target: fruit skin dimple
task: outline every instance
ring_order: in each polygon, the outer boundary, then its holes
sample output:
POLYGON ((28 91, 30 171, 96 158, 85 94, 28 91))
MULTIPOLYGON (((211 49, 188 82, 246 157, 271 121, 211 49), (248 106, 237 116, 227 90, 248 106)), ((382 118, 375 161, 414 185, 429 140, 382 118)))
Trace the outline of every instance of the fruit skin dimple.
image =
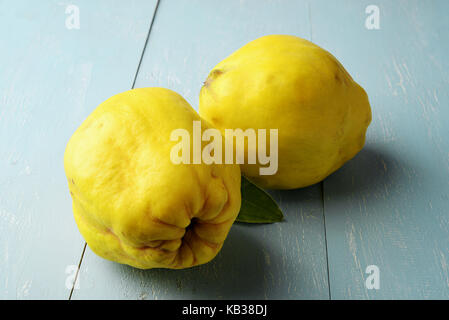
POLYGON ((290 189, 308 186, 321 181, 358 153, 364 144, 366 131, 371 121, 371 110, 366 92, 352 78, 336 58, 326 51, 306 40, 294 36, 284 35, 271 35, 254 40, 238 50, 222 61, 209 74, 214 75, 217 70, 227 70, 218 77, 212 76, 207 86, 203 86, 200 93, 199 110, 200 115, 222 131, 229 128, 278 129, 278 172, 271 176, 261 176, 259 172, 260 164, 251 165, 245 164, 241 165, 242 173, 261 187, 277 189, 290 189))
MULTIPOLYGON (((177 142, 170 141, 170 133, 175 129, 184 128, 192 134, 192 123, 201 119, 182 97, 170 90, 159 88, 144 88, 127 91, 112 97, 104 102, 87 118, 70 139, 64 157, 64 164, 70 192, 72 196, 74 217, 81 233, 93 251, 104 258, 143 269, 154 268, 168 268, 177 269, 190 267, 208 262, 219 252, 240 209, 240 170, 238 165, 207 165, 173 164, 170 159, 170 150, 177 142), (209 222, 211 231, 204 230, 200 222, 209 222), (194 233, 198 223, 198 235, 194 233), (188 228, 192 219, 196 221, 188 228)), ((207 128, 208 124, 203 122, 202 127, 207 128)))

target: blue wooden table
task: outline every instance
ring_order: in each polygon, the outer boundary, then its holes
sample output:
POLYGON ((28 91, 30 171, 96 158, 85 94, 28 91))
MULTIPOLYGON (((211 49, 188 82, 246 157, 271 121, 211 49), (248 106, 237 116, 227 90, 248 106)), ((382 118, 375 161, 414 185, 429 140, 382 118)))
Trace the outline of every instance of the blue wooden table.
POLYGON ((38 1, 0 1, 0 237, 0 299, 265 299, 449 299, 449 47, 449 1, 325 0, 267 1, 251 0, 150 0, 114 1, 108 0, 38 1), (176 90, 197 109, 199 90, 210 69, 223 58, 249 41, 267 34, 292 34, 311 40, 334 54, 368 93, 373 111, 373 121, 368 131, 366 146, 356 157, 322 183, 304 189, 271 192, 285 213, 285 222, 270 225, 234 225, 222 250, 211 263, 187 270, 138 270, 101 259, 91 252, 80 235, 73 219, 70 198, 63 167, 63 153, 69 137, 96 106, 111 95, 136 87, 159 86, 176 90))

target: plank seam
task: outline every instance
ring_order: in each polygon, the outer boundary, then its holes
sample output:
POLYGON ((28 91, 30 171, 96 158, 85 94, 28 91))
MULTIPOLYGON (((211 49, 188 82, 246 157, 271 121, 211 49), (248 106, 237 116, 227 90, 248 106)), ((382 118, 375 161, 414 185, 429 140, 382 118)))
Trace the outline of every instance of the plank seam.
POLYGON ((146 49, 149 39, 152 29, 155 19, 157 12, 159 6, 160 0, 157 0, 157 1, 153 14, 149 29, 143 48, 141 55, 133 81, 131 89, 133 89, 134 88, 141 65, 146 49))
POLYGON ((327 233, 326 221, 325 212, 324 188, 324 181, 322 181, 321 184, 321 188, 322 208, 323 216, 324 234, 325 246, 326 260, 327 276, 328 288, 329 300, 332 300, 331 293, 330 275, 329 264, 328 246, 327 233))
MULTIPOLYGON (((329 300, 332 300, 331 291, 330 275, 329 264, 328 243, 327 236, 327 230, 326 223, 325 210, 324 187, 324 180, 320 183, 321 187, 321 191, 322 209, 323 218, 324 236, 325 248, 326 264, 327 276, 328 292, 329 300)), ((307 6, 309 22, 310 29, 309 32, 310 41, 313 42, 313 26, 312 22, 311 3, 307 1, 307 6)))
POLYGON ((82 262, 85 252, 87 245, 87 244, 85 241, 83 249, 78 266, 72 286, 68 300, 71 300, 74 289, 76 284, 78 280, 78 278, 80 271, 82 262))
MULTIPOLYGON (((134 77, 131 88, 132 89, 134 88, 136 81, 140 68, 145 52, 149 39, 151 32, 153 26, 160 1, 161 0, 157 0, 150 24, 149 28, 142 51, 136 71, 134 77)), ((71 300, 75 286, 77 282, 78 278, 80 272, 83 259, 87 245, 87 243, 85 242, 78 266, 78 267, 77 271, 75 275, 75 279, 72 286, 68 300, 71 300)))
POLYGON ((312 43, 313 39, 313 30, 311 14, 311 6, 310 2, 307 2, 308 16, 309 20, 309 24, 310 28, 309 33, 310 40, 312 43))

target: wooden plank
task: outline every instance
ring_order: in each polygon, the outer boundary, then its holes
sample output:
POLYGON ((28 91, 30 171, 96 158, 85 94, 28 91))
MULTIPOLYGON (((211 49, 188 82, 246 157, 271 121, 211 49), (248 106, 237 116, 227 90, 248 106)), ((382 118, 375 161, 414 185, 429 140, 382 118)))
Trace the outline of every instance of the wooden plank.
POLYGON ((312 40, 334 53, 353 76, 368 91, 373 111, 373 121, 369 129, 366 147, 358 156, 324 182, 325 212, 329 259, 331 298, 340 299, 430 299, 449 299, 449 214, 448 210, 449 190, 448 140, 449 132, 447 121, 449 117, 448 66, 449 22, 446 16, 449 5, 448 1, 326 1, 311 2, 312 40), (365 29, 366 6, 375 3, 380 11, 380 30, 365 29), (365 282, 368 276, 365 269, 371 264, 379 267, 380 289, 367 289, 365 282))
MULTIPOLYGON (((81 271, 81 289, 74 292, 73 299, 99 298, 122 299, 178 299, 182 298, 225 299, 267 298, 280 299, 328 299, 325 243, 320 185, 305 189, 273 193, 281 205, 286 217, 286 222, 270 225, 251 226, 245 225, 234 225, 222 250, 212 262, 202 266, 185 270, 152 270, 142 271, 103 260, 87 249, 81 271)), ((282 1, 273 2, 249 1, 184 1, 161 1, 136 83, 136 87, 157 86, 170 88, 180 93, 197 109, 199 91, 211 68, 229 54, 251 40, 267 34, 283 33, 309 37, 308 8, 306 2, 282 1)))
POLYGON ((126 5, 120 1, 86 1, 0 1, 0 39, 2 46, 0 53, 0 273, 0 299, 67 299, 70 292, 70 277, 75 271, 69 267, 78 265, 84 242, 79 234, 73 218, 70 198, 63 167, 63 155, 68 139, 89 113, 102 101, 111 95, 131 87, 146 39, 156 1, 127 1, 126 5), (79 29, 66 27, 76 26, 75 12, 79 8, 79 29))

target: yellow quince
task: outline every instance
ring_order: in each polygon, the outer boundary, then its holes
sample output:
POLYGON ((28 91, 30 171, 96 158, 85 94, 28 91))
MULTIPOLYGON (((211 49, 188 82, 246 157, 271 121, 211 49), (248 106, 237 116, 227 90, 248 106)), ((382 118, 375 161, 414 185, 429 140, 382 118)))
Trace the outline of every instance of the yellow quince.
MULTIPOLYGON (((367 95, 363 89, 355 82, 334 56, 311 42, 294 36, 284 35, 271 35, 254 40, 241 48, 222 61, 211 71, 200 92, 199 114, 222 131, 228 128, 253 129, 278 129, 278 150, 270 150, 278 153, 278 171, 273 175, 259 175, 261 163, 251 164, 246 163, 241 166, 243 174, 257 184, 265 188, 288 189, 303 187, 319 182, 339 168, 361 150, 365 141, 365 134, 371 119, 371 111, 367 95)), ((248 152, 246 144, 244 152, 248 152)))
MULTIPOLYGON (((132 90, 113 96, 98 106, 79 127, 69 141, 64 156, 64 165, 73 202, 74 217, 81 233, 92 250, 101 257, 121 263, 144 269, 153 268, 165 268, 180 269, 205 263, 214 258, 221 248, 230 229, 239 212, 241 202, 240 187, 240 170, 238 165, 175 164, 170 159, 171 148, 177 143, 170 140, 172 130, 184 129, 191 133, 193 121, 201 121, 200 117, 180 95, 167 89, 159 88, 142 88, 132 90)), ((208 124, 203 121, 202 126, 207 128, 208 124)))

